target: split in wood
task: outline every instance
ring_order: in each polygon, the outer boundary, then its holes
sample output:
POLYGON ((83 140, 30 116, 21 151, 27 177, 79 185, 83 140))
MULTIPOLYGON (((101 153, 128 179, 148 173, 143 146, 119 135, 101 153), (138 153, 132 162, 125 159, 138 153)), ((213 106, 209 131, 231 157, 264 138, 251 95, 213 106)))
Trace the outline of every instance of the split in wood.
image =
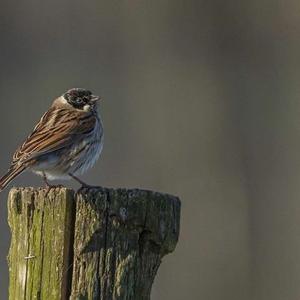
POLYGON ((20 299, 61 300, 90 299, 139 300, 150 299, 150 293, 153 281, 163 256, 174 250, 178 239, 180 215, 180 200, 174 196, 143 190, 134 190, 97 188, 82 190, 76 194, 71 190, 64 188, 50 190, 27 188, 11 189, 8 202, 9 222, 12 234, 11 244, 8 258, 10 275, 9 300, 16 300, 20 299))

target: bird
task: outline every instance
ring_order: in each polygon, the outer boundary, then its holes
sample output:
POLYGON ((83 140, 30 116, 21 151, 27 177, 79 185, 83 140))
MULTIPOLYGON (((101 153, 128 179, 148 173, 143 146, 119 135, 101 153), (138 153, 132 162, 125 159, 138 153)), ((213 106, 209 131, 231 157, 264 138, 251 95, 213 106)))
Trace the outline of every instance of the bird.
POLYGON ((0 192, 5 189, 11 181, 25 171, 29 170, 42 177, 47 189, 50 189, 57 186, 49 184, 49 180, 60 180, 73 179, 80 183, 82 188, 91 187, 78 177, 94 166, 102 151, 104 138, 102 121, 99 113, 98 104, 101 97, 93 95, 91 91, 81 88, 72 88, 54 100, 51 106, 41 118, 30 135, 26 138, 24 142, 16 151, 13 156, 11 164, 6 174, 0 178, 0 192))

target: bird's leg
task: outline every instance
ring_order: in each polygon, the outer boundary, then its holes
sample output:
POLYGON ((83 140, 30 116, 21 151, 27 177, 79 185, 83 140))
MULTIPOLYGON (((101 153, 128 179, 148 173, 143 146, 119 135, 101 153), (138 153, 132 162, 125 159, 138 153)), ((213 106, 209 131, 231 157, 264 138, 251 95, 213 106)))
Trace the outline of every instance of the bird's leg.
POLYGON ((44 171, 43 174, 43 180, 45 184, 47 189, 51 188, 52 187, 49 183, 47 179, 47 177, 44 171))
POLYGON ((47 198, 48 194, 52 187, 49 183, 46 176, 45 172, 43 172, 43 180, 46 186, 46 196, 47 198))
POLYGON ((52 185, 49 183, 46 175, 44 171, 43 174, 43 179, 45 183, 47 192, 46 191, 46 196, 52 188, 58 188, 56 187, 60 188, 64 186, 62 185, 52 185))
POLYGON ((81 184, 81 189, 85 188, 89 188, 96 187, 88 184, 87 184, 77 177, 71 173, 69 173, 70 178, 71 177, 76 181, 81 184))

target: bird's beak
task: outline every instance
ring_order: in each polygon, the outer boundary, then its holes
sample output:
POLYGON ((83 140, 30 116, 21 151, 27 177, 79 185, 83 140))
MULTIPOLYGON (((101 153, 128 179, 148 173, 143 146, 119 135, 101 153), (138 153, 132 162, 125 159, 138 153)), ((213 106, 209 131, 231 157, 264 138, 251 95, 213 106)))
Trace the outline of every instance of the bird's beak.
POLYGON ((95 103, 101 100, 101 97, 100 96, 92 95, 91 98, 91 102, 95 103))

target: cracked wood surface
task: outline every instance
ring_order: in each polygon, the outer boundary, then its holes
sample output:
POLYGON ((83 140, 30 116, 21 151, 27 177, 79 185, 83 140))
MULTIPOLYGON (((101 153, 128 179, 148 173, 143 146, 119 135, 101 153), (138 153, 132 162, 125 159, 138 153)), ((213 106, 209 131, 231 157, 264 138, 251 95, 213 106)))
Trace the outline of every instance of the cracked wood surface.
POLYGON ((50 191, 46 197, 46 190, 35 190, 31 188, 24 189, 12 189, 9 194, 8 207, 8 220, 12 235, 10 248, 8 257, 9 269, 9 300, 58 299, 65 299, 69 293, 68 270, 71 264, 70 259, 70 254, 72 235, 74 224, 73 220, 75 209, 74 192, 64 188, 50 191))
POLYGON ((139 300, 150 299, 150 294, 153 281, 163 256, 171 252, 175 249, 179 234, 180 204, 179 199, 173 196, 149 191, 117 189, 96 188, 83 190, 76 194, 72 191, 64 188, 51 190, 47 196, 44 190, 35 190, 31 188, 14 189, 10 192, 8 205, 9 211, 9 223, 12 233, 11 245, 9 255, 10 279, 10 300, 26 299, 55 300, 67 299, 76 300, 108 299, 119 300, 139 300))

